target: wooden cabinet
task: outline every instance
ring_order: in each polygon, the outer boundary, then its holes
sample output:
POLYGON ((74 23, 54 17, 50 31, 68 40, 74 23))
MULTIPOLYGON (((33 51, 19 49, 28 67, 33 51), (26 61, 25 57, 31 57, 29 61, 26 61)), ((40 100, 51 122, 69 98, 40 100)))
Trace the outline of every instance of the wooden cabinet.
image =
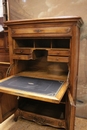
POLYGON ((50 125, 54 127, 63 128, 67 130, 74 130, 75 114, 76 92, 77 88, 78 72, 79 49, 79 42, 80 28, 83 23, 82 19, 79 17, 61 17, 59 18, 36 19, 30 20, 12 21, 8 21, 4 23, 8 26, 9 44, 10 57, 11 71, 12 76, 5 79, 0 82, 0 92, 19 97, 16 101, 17 105, 15 115, 15 120, 17 120, 19 116, 27 119, 31 120, 43 125, 50 125))
POLYGON ((0 79, 2 79, 6 77, 6 73, 8 68, 10 65, 9 58, 9 54, 8 41, 8 33, 6 27, 4 30, 3 25, 3 17, 1 17, 0 20, 0 25, 1 25, 3 29, 0 33, 0 79))

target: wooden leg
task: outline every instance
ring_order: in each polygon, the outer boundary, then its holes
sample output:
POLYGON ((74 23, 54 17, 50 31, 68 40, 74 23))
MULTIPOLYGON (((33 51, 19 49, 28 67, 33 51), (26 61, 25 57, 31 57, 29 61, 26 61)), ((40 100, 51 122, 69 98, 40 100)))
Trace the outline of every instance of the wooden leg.
POLYGON ((17 109, 14 115, 14 121, 17 121, 20 115, 20 111, 21 110, 17 109))
POLYGON ((75 124, 75 110, 76 110, 74 102, 72 97, 70 93, 69 92, 67 96, 66 109, 66 130, 74 130, 75 124))

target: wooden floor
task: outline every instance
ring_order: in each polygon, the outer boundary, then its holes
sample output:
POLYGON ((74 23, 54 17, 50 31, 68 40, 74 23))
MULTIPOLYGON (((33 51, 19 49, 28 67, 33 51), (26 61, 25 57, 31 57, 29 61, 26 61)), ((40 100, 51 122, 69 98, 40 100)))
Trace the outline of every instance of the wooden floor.
MULTIPOLYGON (((23 119, 20 119, 16 122, 14 122, 13 117, 12 115, 10 118, 5 121, 1 124, 0 125, 0 130, 61 130, 59 129, 58 129, 46 126, 42 126, 37 124, 33 122, 28 121, 23 119)), ((87 120, 85 119, 80 118, 76 118, 75 129, 76 130, 87 130, 87 120)))

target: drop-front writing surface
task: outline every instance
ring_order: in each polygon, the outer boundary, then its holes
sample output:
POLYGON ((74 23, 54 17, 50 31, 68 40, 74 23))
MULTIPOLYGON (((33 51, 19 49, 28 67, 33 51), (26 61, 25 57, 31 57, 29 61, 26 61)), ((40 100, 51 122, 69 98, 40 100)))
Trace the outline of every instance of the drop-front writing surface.
POLYGON ((0 83, 0 91, 3 92, 10 94, 12 94, 18 96, 26 97, 28 98, 35 99, 43 101, 45 101, 53 103, 58 103, 56 104, 60 103, 60 102, 66 91, 68 86, 68 83, 66 82, 62 82, 54 80, 42 79, 38 78, 34 78, 23 76, 17 76, 19 75, 8 78, 0 83))
MULTIPOLYGON (((49 125, 60 128, 64 128, 67 130, 74 130, 75 112, 76 92, 77 84, 78 70, 79 48, 79 42, 80 26, 81 26, 83 22, 81 18, 79 17, 62 17, 58 18, 52 18, 27 20, 15 21, 8 21, 5 23, 8 27, 9 33, 9 43, 10 43, 9 47, 10 53, 11 73, 14 75, 22 76, 28 78, 37 78, 41 80, 61 81, 66 83, 65 87, 62 87, 61 93, 58 92, 56 98, 58 99, 60 96, 60 101, 56 102, 50 95, 51 99, 46 96, 46 97, 42 94, 38 94, 34 95, 33 93, 31 94, 27 92, 22 95, 22 91, 14 90, 14 91, 10 88, 1 86, 0 89, 1 93, 6 93, 14 95, 19 96, 18 103, 18 108, 15 114, 15 119, 16 121, 19 116, 21 116, 29 120, 32 120, 38 123, 45 125, 49 125), (55 119, 55 116, 45 113, 37 112, 37 108, 40 108, 39 104, 43 104, 46 102, 49 104, 46 106, 53 106, 49 110, 52 110, 52 114, 54 111, 59 115, 55 119), (38 106, 33 104, 31 108, 28 102, 34 103, 32 102, 37 101, 38 106), (58 105, 58 109, 56 111, 55 110, 54 107, 56 103, 58 105), (31 110, 34 108, 35 112, 31 110), (23 107, 24 105, 25 103, 25 107, 23 107)), ((44 106, 43 108, 43 112, 49 108, 44 106)))

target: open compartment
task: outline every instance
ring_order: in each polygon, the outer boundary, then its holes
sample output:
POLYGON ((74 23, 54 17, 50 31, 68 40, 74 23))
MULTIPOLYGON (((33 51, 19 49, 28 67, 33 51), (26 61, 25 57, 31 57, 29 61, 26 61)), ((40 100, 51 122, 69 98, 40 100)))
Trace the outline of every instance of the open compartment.
POLYGON ((45 49, 50 48, 51 48, 51 39, 36 39, 35 42, 35 48, 47 48, 45 49))
MULTIPOLYGON (((68 63, 53 62, 49 62, 48 63, 47 58, 48 57, 39 55, 36 57, 35 55, 35 60, 21 61, 23 60, 15 61, 15 65, 13 65, 13 67, 11 71, 11 72, 14 71, 14 73, 17 73, 17 75, 28 77, 32 77, 34 78, 36 77, 42 79, 48 79, 53 80, 66 81, 68 73, 68 63), (22 63, 22 67, 21 65, 22 63), (20 69, 17 69, 18 68, 20 69)), ((44 55, 46 53, 45 51, 44 55)))
POLYGON ((39 114, 37 115, 42 115, 47 116, 58 119, 63 119, 61 120, 65 119, 65 104, 59 103, 61 104, 56 104, 45 102, 40 101, 27 98, 24 98, 20 97, 18 101, 19 110, 20 108, 21 110, 29 112, 39 114))
POLYGON ((26 47, 31 48, 35 47, 34 46, 34 40, 32 39, 24 38, 26 39, 21 38, 20 40, 20 38, 16 39, 18 38, 14 39, 14 48, 28 48, 26 47))
POLYGON ((60 48, 65 49, 69 49, 70 47, 70 39, 53 39, 52 42, 52 48, 56 48, 57 49, 59 48, 62 49, 60 48))
POLYGON ((36 39, 28 38, 20 38, 22 39, 18 38, 14 38, 14 47, 17 48, 27 48, 25 47, 30 48, 41 48, 44 49, 42 48, 47 49, 52 49, 50 48, 57 49, 70 49, 70 38, 66 38, 68 39, 64 38, 66 39, 56 38, 52 39, 54 38, 48 38, 50 39, 43 37, 45 38, 34 38, 36 39))
POLYGON ((47 57, 48 53, 48 51, 44 49, 37 49, 33 50, 33 59, 35 60, 36 59, 43 58, 47 57))

